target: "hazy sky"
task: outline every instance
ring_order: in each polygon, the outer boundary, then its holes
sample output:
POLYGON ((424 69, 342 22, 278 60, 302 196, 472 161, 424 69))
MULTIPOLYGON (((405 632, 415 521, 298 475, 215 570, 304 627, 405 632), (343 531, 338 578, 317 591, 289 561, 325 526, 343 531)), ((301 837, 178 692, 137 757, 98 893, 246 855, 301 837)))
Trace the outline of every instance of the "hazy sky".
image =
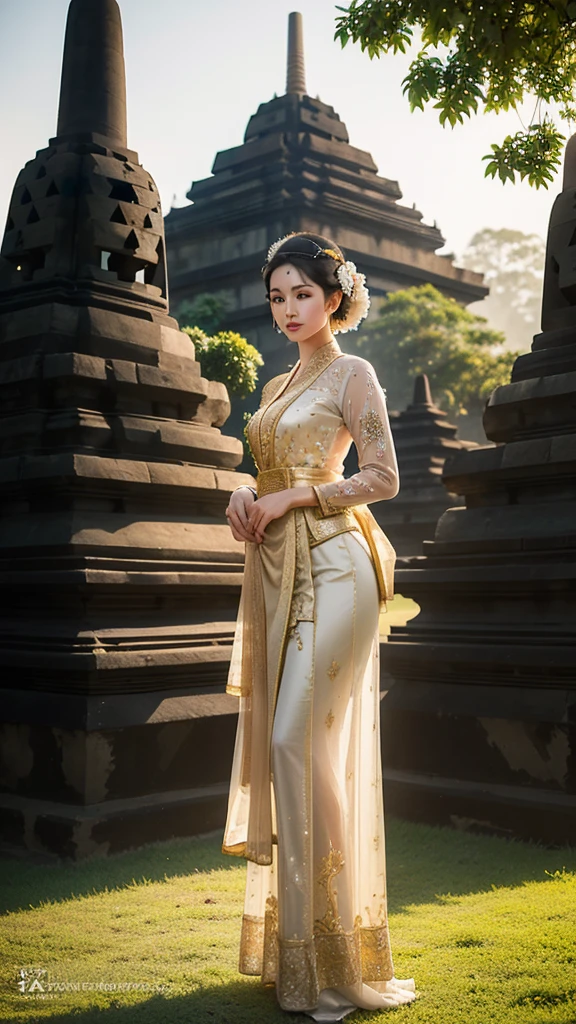
MULTIPOLYGON (((435 111, 410 113, 400 85, 408 67, 408 56, 389 56, 372 61, 351 43, 344 50, 333 40, 336 8, 329 0, 244 0, 240 3, 227 0, 120 0, 124 31, 128 92, 128 142, 159 185, 165 213, 171 205, 184 205, 191 181, 209 176, 216 152, 241 144, 247 121, 260 104, 285 91, 287 17, 294 8, 303 13, 308 93, 333 106, 348 127, 351 144, 371 152, 382 176, 399 181, 405 205, 415 204, 429 224, 436 220, 447 242, 446 251, 461 253, 474 232, 484 227, 508 227, 545 236, 550 208, 559 184, 537 191, 526 184, 506 185, 485 178, 482 159, 491 144, 520 129, 518 114, 482 115, 453 130, 440 128, 435 111)), ((17 172, 54 134, 67 0, 0 0, 0 216, 3 221, 17 172)))

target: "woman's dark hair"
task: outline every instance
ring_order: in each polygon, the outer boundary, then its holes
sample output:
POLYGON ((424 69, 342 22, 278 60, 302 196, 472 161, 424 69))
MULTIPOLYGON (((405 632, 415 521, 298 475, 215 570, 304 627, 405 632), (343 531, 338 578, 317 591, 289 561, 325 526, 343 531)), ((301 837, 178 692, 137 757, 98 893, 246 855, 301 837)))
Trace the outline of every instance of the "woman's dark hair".
MULTIPOLYGON (((276 252, 270 261, 263 266, 262 273, 268 300, 270 299, 269 284, 271 274, 278 267, 288 262, 303 272, 305 276, 321 287, 327 301, 341 286, 335 274, 341 262, 326 254, 318 255, 319 249, 331 249, 345 261, 345 256, 338 245, 326 237, 314 234, 302 233, 292 233, 276 252)), ((351 303, 350 297, 343 293, 339 306, 331 316, 331 320, 336 322, 344 320, 348 314, 351 303)))

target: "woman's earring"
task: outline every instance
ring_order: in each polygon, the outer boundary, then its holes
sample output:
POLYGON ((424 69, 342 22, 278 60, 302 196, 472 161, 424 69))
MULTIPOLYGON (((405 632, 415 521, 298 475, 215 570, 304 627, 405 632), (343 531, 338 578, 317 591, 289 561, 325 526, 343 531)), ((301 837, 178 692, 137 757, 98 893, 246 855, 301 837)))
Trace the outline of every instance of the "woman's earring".
POLYGON ((274 317, 272 317, 272 324, 273 328, 276 332, 277 333, 281 335, 282 331, 275 321, 274 317))

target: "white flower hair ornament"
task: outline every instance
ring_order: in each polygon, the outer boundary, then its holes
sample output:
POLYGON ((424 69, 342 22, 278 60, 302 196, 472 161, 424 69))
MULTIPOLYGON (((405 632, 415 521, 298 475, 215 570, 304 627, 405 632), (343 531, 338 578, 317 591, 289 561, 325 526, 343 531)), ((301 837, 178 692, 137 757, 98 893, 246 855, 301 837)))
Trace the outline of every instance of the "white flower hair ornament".
POLYGON ((366 279, 364 274, 358 272, 355 264, 351 261, 346 261, 338 266, 335 273, 343 293, 352 300, 346 317, 340 321, 336 320, 332 329, 334 334, 339 333, 345 333, 351 330, 357 330, 360 323, 367 315, 370 307, 370 298, 368 290, 365 284, 366 279))

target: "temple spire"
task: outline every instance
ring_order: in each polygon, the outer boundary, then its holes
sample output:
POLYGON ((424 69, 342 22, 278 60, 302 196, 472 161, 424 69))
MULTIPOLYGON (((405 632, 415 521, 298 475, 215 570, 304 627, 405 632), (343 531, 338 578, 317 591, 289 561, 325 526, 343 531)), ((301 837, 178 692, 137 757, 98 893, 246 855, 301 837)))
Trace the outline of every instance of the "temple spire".
POLYGON ((431 406, 433 404, 430 387, 429 380, 426 374, 419 374, 415 377, 412 406, 421 405, 431 406))
POLYGON ((289 13, 286 90, 286 94, 306 94, 305 72, 303 38, 303 25, 302 14, 298 12, 289 13))
POLYGON ((122 27, 117 0, 72 0, 68 11, 63 59, 57 131, 57 137, 83 134, 96 134, 110 138, 121 146, 126 147, 126 93, 122 27))

